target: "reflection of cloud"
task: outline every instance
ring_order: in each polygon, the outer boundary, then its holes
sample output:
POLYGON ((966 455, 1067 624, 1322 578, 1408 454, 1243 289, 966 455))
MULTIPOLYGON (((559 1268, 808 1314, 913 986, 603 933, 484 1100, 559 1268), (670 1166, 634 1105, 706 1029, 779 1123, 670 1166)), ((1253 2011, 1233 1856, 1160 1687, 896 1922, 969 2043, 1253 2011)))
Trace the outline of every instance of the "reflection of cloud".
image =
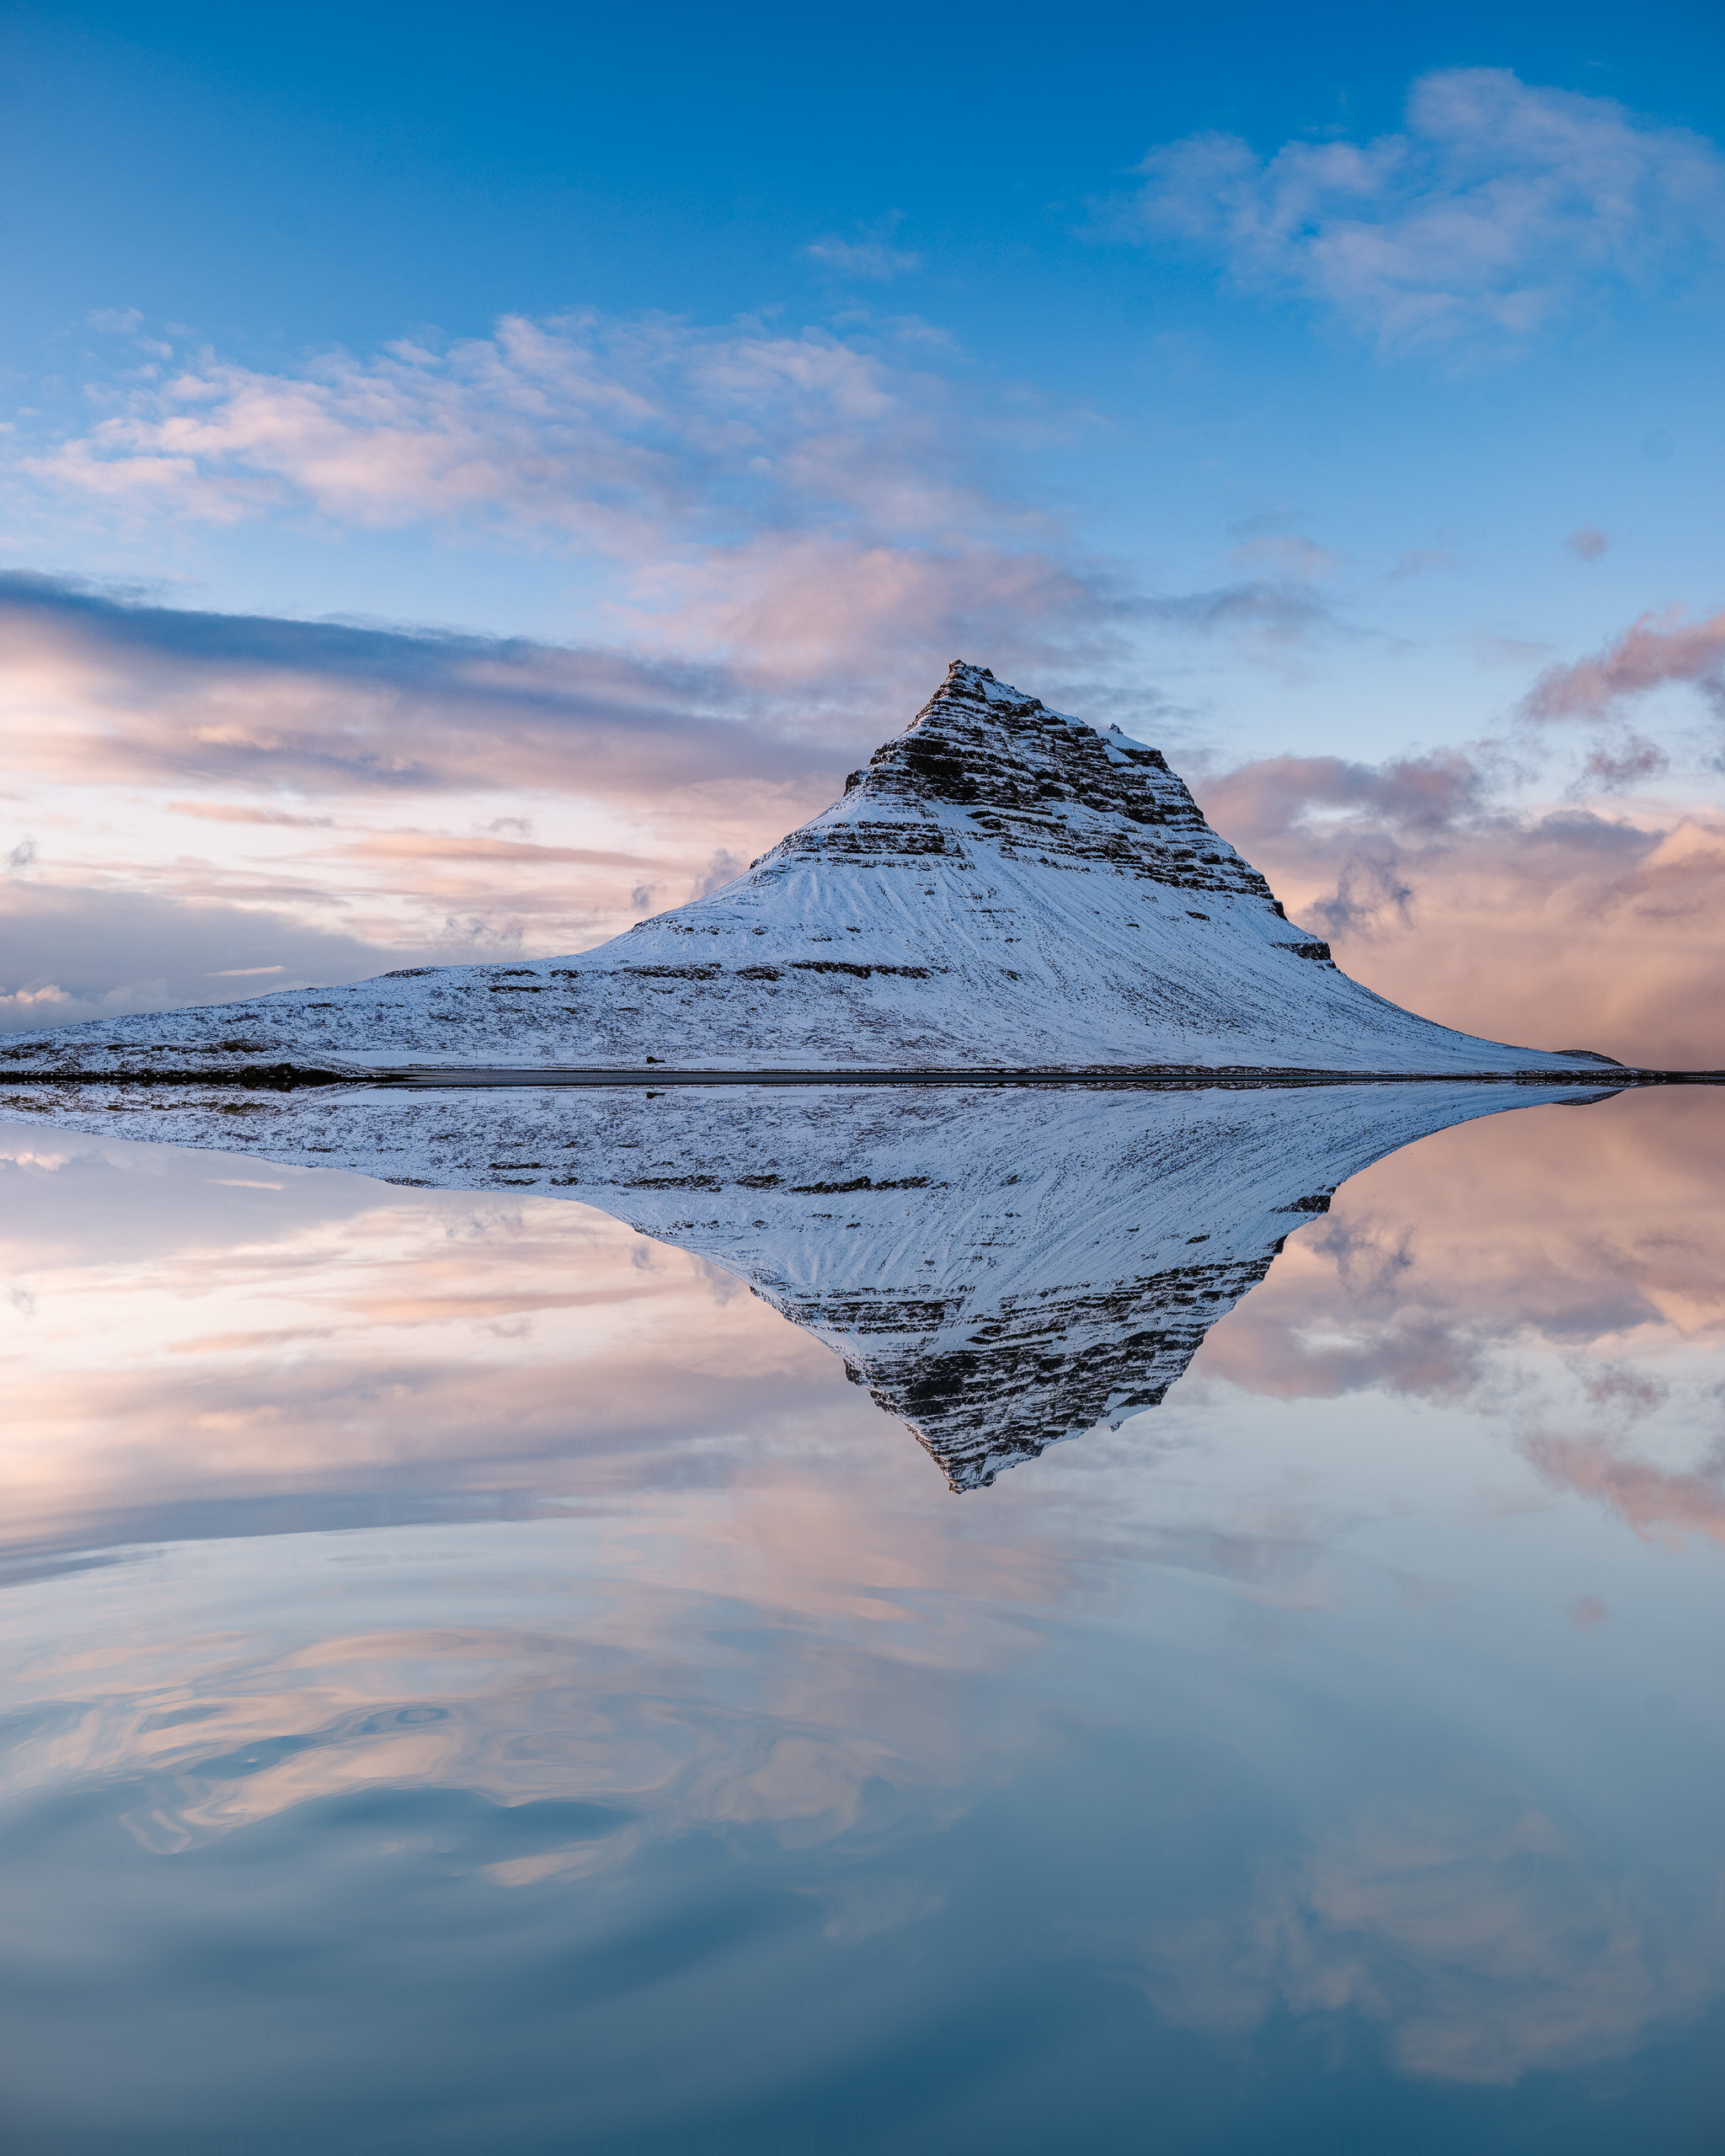
POLYGON ((1616 1876, 1598 1854, 1513 1790, 1476 1787, 1431 1804, 1405 1806, 1360 1819, 1298 1858, 1267 1867, 1247 1908, 1151 1934, 1141 1950, 1146 1984, 1162 2014, 1179 2025, 1221 2031, 1252 2028, 1278 2008, 1300 2016, 1356 2016, 1383 2025, 1397 2067, 1429 2079, 1489 2086, 1629 2051, 1651 2026, 1691 2014, 1717 1983, 1719 1972, 1692 1936, 1637 1882, 1616 1876))
POLYGON ((1602 1504, 1648 1536, 1725 1535, 1725 1453, 1716 1449, 1685 1461, 1654 1460, 1631 1438, 1670 1404, 1675 1383, 1646 1366, 1646 1358, 1725 1338, 1725 1140, 1712 1093, 1628 1094, 1589 1112, 1587 1145, 1578 1147, 1570 1110, 1551 1107, 1439 1134, 1375 1166, 1341 1189, 1327 1219, 1301 1231, 1261 1287, 1213 1330, 1200 1353, 1200 1365, 1259 1394, 1282 1398, 1335 1397, 1366 1389, 1466 1406, 1506 1420, 1515 1445, 1546 1484, 1602 1504), (1528 1350, 1548 1364, 1546 1388, 1530 1387, 1528 1350), (1506 1374, 1510 1354, 1522 1358, 1514 1383, 1506 1374))
MULTIPOLYGON (((214 1098, 76 1087, 44 1106, 72 1127, 365 1172, 383 1161, 415 1184, 446 1189, 574 1191, 652 1236, 701 1253, 825 1342, 884 1410, 905 1420, 957 1488, 975 1489, 1052 1445, 1161 1402, 1217 1317, 1263 1278, 1294 1224, 1324 1209, 1329 1192, 1362 1165, 1435 1129, 1525 1106, 1521 1091, 1429 1081, 1422 1085, 1035 1093, 921 1089, 896 1098, 862 1088, 763 1098, 751 1087, 654 1091, 489 1090, 455 1108, 431 1094, 368 1091, 252 1098, 237 1113, 214 1098)), ((1389 1367, 1380 1358, 1352 1380, 1363 1385, 1389 1367)))
POLYGON ((1717 1451, 1699 1470, 1674 1470, 1626 1452, 1619 1442, 1600 1436, 1575 1438, 1537 1432, 1522 1438, 1522 1450, 1551 1486, 1600 1502, 1642 1534, 1680 1542, 1690 1532, 1725 1542, 1725 1451, 1717 1451))
POLYGON ((1140 243, 1183 243, 1216 259, 1244 286, 1312 301, 1384 353, 1445 350, 1514 354, 1590 308, 1603 289, 1647 286, 1713 253, 1725 238, 1725 161, 1704 137, 1643 121, 1610 99, 1525 85, 1509 70, 1478 68, 1434 72, 1414 83, 1407 100, 1406 131, 1368 141, 1290 142, 1264 161, 1242 139, 1217 133, 1193 136, 1155 150, 1143 161, 1141 189, 1110 211, 1113 236, 1140 243))
MULTIPOLYGON (((258 1166, 121 1148, 113 1166, 97 1140, 74 1157, 17 1129, 0 1158, 6 1229, 0 1239, 0 1271, 29 1281, 38 1305, 28 1361, 11 1365, 4 1510, 16 1534, 48 1532, 76 1515, 307 1488, 371 1489, 410 1465, 413 1486, 521 1487, 547 1459, 574 1449, 601 1482, 636 1473, 641 1459, 750 1418, 759 1369, 771 1369, 798 1401, 798 1343, 764 1308, 711 1280, 696 1264, 576 1205, 491 1199, 446 1201, 278 1171, 284 1190, 210 1187, 211 1176, 254 1182, 258 1166), (642 1358, 641 1339, 661 1323, 680 1348, 642 1358), (531 1340, 499 1336, 526 1316, 537 1321, 531 1340), (85 1351, 98 1322, 109 1347, 99 1362, 85 1351)), ((806 1385, 820 1390, 829 1358, 810 1343, 806 1385)))

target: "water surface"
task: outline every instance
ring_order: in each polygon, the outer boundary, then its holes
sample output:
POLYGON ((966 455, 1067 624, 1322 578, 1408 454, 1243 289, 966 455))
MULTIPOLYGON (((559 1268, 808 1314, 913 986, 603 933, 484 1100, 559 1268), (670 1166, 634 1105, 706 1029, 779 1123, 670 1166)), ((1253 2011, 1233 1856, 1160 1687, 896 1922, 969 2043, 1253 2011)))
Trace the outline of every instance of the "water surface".
POLYGON ((1327 1214, 1290 1214, 1285 1244, 1153 1405, 953 1495, 933 1460, 846 1373, 833 1306, 799 1329, 707 1255, 534 1189, 447 1193, 19 1123, 1 1125, 6 1396, 0 2079, 8 2148, 24 2151, 1716 2151, 1725 2138, 1725 1828, 1719 1815, 1725 1100, 1664 1091, 1494 1115, 1423 1138, 1344 1182, 1327 1214))

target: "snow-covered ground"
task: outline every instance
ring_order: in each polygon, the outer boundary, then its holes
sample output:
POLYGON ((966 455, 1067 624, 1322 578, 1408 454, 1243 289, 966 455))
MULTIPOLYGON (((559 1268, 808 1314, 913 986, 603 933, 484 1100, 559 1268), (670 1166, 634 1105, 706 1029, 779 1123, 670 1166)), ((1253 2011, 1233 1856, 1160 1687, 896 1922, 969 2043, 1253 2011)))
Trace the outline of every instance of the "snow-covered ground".
POLYGON ((1585 1051, 1546 1052, 1477 1040, 1402 1011, 1339 972, 1323 942, 1287 921, 1261 876, 1210 830, 1157 750, 1051 711, 977 668, 957 663, 930 705, 848 782, 845 795, 718 893, 648 921, 595 950, 528 964, 411 969, 367 982, 17 1037, 0 1051, 0 1071, 215 1069, 284 1061, 350 1067, 505 1065, 738 1070, 1223 1069, 1455 1075, 1588 1070, 1585 1051))

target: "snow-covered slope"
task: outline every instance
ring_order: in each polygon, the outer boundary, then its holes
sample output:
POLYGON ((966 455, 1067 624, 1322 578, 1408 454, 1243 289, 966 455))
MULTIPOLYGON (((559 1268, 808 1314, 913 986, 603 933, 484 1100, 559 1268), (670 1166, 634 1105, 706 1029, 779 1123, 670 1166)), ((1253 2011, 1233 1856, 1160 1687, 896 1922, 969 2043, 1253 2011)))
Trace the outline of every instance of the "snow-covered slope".
POLYGON ((1052 1088, 717 1088, 386 1091, 369 1087, 236 1097, 231 1090, 87 1085, 0 1089, 0 1113, 457 1189, 512 1189, 583 1200, 725 1267, 830 1347, 884 1410, 907 1421, 957 1488, 973 1488, 1055 1441, 1160 1402, 1214 1322, 1263 1276, 1287 1233, 1323 1209, 1338 1183, 1382 1155, 1449 1123, 1563 1096, 1559 1088, 1457 1083, 1159 1090, 1078 1083, 1052 1088))
POLYGON ((531 964, 409 970, 365 983, 23 1036, 0 1051, 0 1067, 102 1070, 264 1062, 680 1067, 712 1069, 1221 1069, 1457 1075, 1585 1069, 1606 1059, 1508 1047, 1456 1033, 1400 1010, 1337 970, 1326 944, 1288 922, 1262 877, 1210 830, 1158 750, 1048 709, 975 666, 959 664, 913 723, 849 779, 844 796, 719 892, 643 923, 596 950, 531 964))

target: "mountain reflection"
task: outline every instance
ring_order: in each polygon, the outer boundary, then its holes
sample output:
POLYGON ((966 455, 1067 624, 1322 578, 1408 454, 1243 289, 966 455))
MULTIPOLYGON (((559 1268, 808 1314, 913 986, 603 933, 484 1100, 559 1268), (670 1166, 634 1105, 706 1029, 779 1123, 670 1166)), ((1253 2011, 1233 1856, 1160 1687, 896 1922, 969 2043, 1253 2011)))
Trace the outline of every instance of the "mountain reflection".
POLYGON ((1290 1230, 1325 1212, 1338 1186, 1374 1161, 1446 1127, 1543 1101, 1581 1104, 1610 1096, 1543 1087, 1425 1082, 1281 1088, 705 1088, 377 1092, 139 1107, 134 1094, 99 1105, 96 1129, 148 1131, 227 1148, 243 1142, 270 1160, 351 1169, 444 1189, 536 1190, 586 1200, 645 1234, 718 1264, 833 1351, 883 1410, 905 1421, 959 1492, 978 1488, 1055 1443, 1160 1404, 1213 1325, 1263 1278, 1290 1230))
POLYGON ((1581 1103, 1608 1097, 1452 1086, 1374 1086, 1247 1091, 913 1093, 889 1102, 863 1094, 804 1101, 763 1118, 757 1105, 666 1096, 611 1125, 581 1156, 581 1193, 652 1235, 692 1250, 740 1277, 790 1320, 831 1347, 881 1408, 906 1422, 959 1492, 975 1488, 1057 1442, 1160 1404, 1216 1321, 1263 1279, 1290 1230, 1326 1211, 1338 1185, 1371 1162, 1432 1132, 1538 1097, 1581 1103))

